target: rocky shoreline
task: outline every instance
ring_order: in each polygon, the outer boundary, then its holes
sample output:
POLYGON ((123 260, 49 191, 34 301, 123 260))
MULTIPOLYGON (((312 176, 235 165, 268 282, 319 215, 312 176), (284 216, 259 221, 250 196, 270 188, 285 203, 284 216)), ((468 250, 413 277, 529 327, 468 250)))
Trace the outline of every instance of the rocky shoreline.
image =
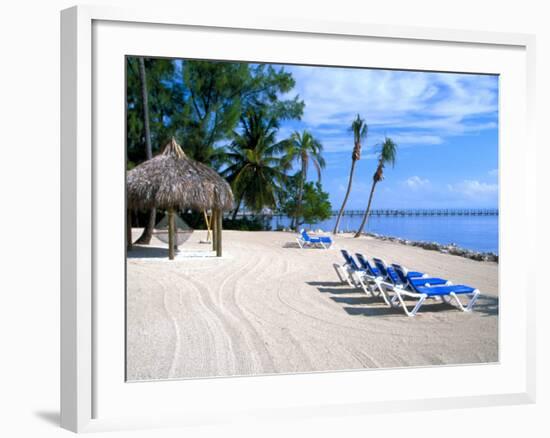
POLYGON ((460 247, 453 243, 446 245, 440 244, 436 242, 416 241, 394 237, 376 234, 377 233, 363 233, 366 235, 384 241, 389 241, 411 246, 419 247, 428 250, 439 251, 439 252, 463 257, 478 261, 489 261, 498 263, 499 257, 497 254, 490 252, 479 252, 463 248, 460 247))

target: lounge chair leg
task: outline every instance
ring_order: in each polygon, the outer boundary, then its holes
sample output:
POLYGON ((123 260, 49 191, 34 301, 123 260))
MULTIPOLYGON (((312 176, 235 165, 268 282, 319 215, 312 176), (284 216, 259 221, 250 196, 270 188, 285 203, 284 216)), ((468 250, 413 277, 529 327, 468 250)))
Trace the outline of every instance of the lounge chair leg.
POLYGON ((377 297, 381 296, 384 297, 384 296, 381 292, 378 284, 376 281, 376 279, 371 279, 371 283, 374 285, 369 288, 373 297, 377 297))
POLYGON ((368 281, 366 284, 363 280, 359 274, 356 274, 358 281, 365 294, 369 296, 373 296, 372 292, 369 286, 368 285, 368 281))
POLYGON ((465 311, 465 309, 464 307, 455 293, 450 293, 450 295, 453 299, 456 304, 455 307, 462 311, 465 311))
POLYGON ((343 269, 341 266, 341 265, 334 263, 333 266, 341 283, 343 284, 348 283, 349 285, 349 282, 346 277, 341 274, 341 270, 343 269))
POLYGON ((423 304, 427 297, 425 294, 421 295, 419 299, 414 308, 410 311, 409 310, 404 301, 401 295, 398 290, 394 290, 394 291, 396 295, 392 298, 392 302, 397 298, 406 315, 410 317, 414 317, 423 304))
MULTIPOLYGON (((424 296, 421 297, 416 305, 413 310, 409 313, 407 311, 408 316, 415 316, 418 311, 426 299, 428 297, 424 295, 424 296)), ((407 310, 406 308, 405 306, 405 310, 407 310)))
POLYGON ((344 265, 345 270, 347 275, 346 276, 347 283, 348 283, 350 287, 357 287, 355 283, 353 275, 353 271, 350 270, 348 266, 344 265))
POLYGON ((350 277, 354 286, 354 287, 359 288, 361 287, 361 282, 360 278, 358 274, 352 270, 351 272, 350 270, 350 277))
POLYGON ((454 292, 450 294, 453 298, 457 305, 455 307, 459 308, 461 311, 466 312, 470 312, 478 297, 480 293, 477 289, 472 293, 472 296, 465 308, 464 306, 461 302, 458 297, 454 292))
POLYGON ((382 283, 382 281, 381 277, 378 277, 374 279, 374 281, 375 285, 386 304, 391 307, 394 307, 392 303, 388 298, 386 291, 384 288, 385 287, 382 283))
POLYGON ((466 311, 471 311, 480 294, 480 291, 476 289, 473 293, 471 298, 466 308, 466 311))

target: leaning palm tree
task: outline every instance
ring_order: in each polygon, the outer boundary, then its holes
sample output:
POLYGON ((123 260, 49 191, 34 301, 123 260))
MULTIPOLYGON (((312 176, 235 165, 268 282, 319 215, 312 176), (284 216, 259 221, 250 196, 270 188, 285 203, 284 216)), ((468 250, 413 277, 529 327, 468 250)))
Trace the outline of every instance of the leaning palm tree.
POLYGON ((234 138, 225 155, 225 161, 226 167, 222 173, 231 185, 236 197, 236 206, 233 212, 233 219, 237 216, 238 210, 243 202, 254 211, 259 211, 265 207, 275 208, 277 195, 284 183, 289 165, 282 155, 285 143, 275 141, 278 125, 276 120, 267 118, 264 111, 257 109, 246 114, 240 120, 242 131, 233 133, 234 138))
POLYGON ((375 188, 378 183, 383 179, 383 171, 386 164, 391 164, 393 168, 395 163, 397 152, 397 146, 391 138, 386 137, 381 147, 380 153, 379 155, 377 168, 373 176, 373 180, 370 193, 366 211, 365 212, 360 226, 354 237, 358 238, 361 234, 365 226, 370 213, 371 205, 375 188))
POLYGON ((310 161, 316 169, 318 181, 321 181, 321 171, 325 166, 325 159, 322 157, 323 145, 309 132, 305 130, 301 133, 297 131, 293 133, 287 143, 287 147, 285 151, 286 155, 286 159, 290 163, 299 161, 301 169, 299 173, 299 184, 295 214, 292 225, 298 226, 300 216, 302 209, 302 203, 304 191, 304 184, 307 177, 310 161))
POLYGON ((333 235, 338 232, 339 224, 345 208, 352 186, 352 182, 355 169, 356 163, 360 158, 361 154, 361 141, 366 138, 368 131, 368 127, 364 120, 360 118, 358 113, 356 119, 352 123, 351 128, 354 138, 354 146, 352 154, 352 162, 349 177, 347 189, 342 205, 339 211, 333 231, 333 235))

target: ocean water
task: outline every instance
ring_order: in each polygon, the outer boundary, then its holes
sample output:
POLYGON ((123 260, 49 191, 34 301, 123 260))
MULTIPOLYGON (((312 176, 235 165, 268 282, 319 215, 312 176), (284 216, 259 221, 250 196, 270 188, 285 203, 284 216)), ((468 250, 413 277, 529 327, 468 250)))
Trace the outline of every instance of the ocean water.
MULTIPOLYGON (((411 240, 435 242, 442 244, 449 244, 453 243, 460 247, 476 251, 498 253, 498 216, 370 216, 366 231, 368 232, 411 240)), ((357 216, 343 216, 340 225, 340 231, 358 230, 362 217, 357 216)), ((315 224, 305 224, 304 228, 319 229, 326 231, 332 231, 336 219, 335 215, 329 219, 315 224)), ((291 223, 288 217, 273 217, 270 224, 274 230, 279 226, 286 227, 291 223)))

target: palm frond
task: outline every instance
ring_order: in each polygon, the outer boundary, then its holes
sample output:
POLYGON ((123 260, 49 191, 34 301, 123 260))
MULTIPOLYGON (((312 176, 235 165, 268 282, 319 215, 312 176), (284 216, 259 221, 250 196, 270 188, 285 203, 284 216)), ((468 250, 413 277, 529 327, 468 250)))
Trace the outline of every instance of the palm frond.
POLYGON ((390 138, 386 137, 382 145, 380 155, 380 161, 384 164, 391 164, 393 168, 395 164, 397 153, 397 144, 390 138))

